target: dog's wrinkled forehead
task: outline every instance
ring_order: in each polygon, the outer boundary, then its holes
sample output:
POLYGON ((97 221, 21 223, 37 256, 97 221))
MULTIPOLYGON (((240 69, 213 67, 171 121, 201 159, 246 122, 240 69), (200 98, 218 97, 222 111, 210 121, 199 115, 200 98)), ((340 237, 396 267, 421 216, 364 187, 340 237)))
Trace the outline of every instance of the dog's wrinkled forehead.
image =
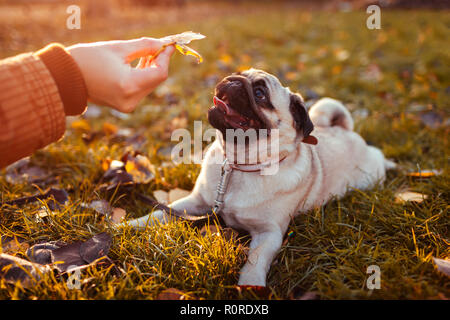
POLYGON ((241 73, 241 75, 246 77, 252 84, 262 81, 267 88, 269 92, 271 102, 277 107, 279 108, 286 105, 289 105, 289 98, 290 92, 289 88, 283 86, 277 77, 273 75, 262 70, 252 68, 241 73))
POLYGON ((246 77, 253 83, 255 83, 261 80, 264 81, 265 84, 270 91, 271 92, 278 90, 283 87, 278 78, 262 70, 252 68, 241 73, 242 75, 246 77))

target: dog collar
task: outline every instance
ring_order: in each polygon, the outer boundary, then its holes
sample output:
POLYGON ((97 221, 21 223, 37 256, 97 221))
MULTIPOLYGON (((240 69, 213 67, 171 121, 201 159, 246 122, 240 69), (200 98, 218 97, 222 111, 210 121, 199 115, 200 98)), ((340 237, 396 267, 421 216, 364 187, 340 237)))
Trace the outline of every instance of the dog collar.
POLYGON ((286 152, 281 159, 277 161, 268 161, 264 163, 254 164, 231 164, 226 157, 222 165, 221 170, 221 174, 217 188, 216 198, 214 202, 213 212, 217 214, 221 211, 224 205, 224 198, 233 170, 237 170, 243 172, 258 172, 270 166, 283 161, 287 156, 286 152))
POLYGON ((272 161, 268 161, 263 163, 249 164, 234 164, 230 163, 229 166, 233 169, 243 172, 258 172, 275 164, 280 163, 285 159, 286 159, 287 155, 284 155, 280 160, 272 161))

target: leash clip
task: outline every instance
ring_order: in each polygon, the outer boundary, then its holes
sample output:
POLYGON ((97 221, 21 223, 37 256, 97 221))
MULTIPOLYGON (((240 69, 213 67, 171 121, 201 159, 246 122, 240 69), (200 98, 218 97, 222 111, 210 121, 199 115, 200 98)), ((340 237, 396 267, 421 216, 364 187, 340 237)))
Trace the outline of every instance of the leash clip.
POLYGON ((214 213, 219 213, 223 207, 224 203, 224 198, 226 191, 233 169, 233 167, 229 165, 229 161, 226 157, 223 163, 222 163, 220 180, 217 186, 217 193, 213 209, 214 213))

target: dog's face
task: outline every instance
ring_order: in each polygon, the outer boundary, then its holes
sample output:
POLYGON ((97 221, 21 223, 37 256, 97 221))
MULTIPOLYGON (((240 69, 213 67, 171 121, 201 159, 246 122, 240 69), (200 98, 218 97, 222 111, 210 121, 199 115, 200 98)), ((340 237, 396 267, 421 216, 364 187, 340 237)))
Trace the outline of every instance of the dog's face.
POLYGON ((252 130, 267 129, 269 135, 272 130, 278 129, 280 148, 292 145, 297 141, 301 141, 309 135, 313 129, 313 125, 309 117, 301 96, 290 91, 288 87, 283 87, 279 80, 274 76, 261 70, 250 69, 241 73, 231 75, 223 79, 215 88, 214 106, 208 110, 208 119, 211 125, 220 131, 225 141, 227 129, 241 129, 245 131, 252 130))

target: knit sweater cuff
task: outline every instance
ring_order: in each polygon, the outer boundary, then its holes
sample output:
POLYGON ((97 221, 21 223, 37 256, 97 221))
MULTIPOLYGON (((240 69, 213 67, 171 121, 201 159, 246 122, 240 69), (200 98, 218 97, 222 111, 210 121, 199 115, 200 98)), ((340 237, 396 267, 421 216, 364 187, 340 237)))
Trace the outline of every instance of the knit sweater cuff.
POLYGON ((46 66, 54 79, 58 88, 59 93, 64 106, 65 113, 67 116, 72 115, 78 115, 83 113, 87 105, 87 89, 80 69, 75 61, 68 51, 65 50, 64 46, 56 43, 49 45, 35 53, 43 62, 46 66))

